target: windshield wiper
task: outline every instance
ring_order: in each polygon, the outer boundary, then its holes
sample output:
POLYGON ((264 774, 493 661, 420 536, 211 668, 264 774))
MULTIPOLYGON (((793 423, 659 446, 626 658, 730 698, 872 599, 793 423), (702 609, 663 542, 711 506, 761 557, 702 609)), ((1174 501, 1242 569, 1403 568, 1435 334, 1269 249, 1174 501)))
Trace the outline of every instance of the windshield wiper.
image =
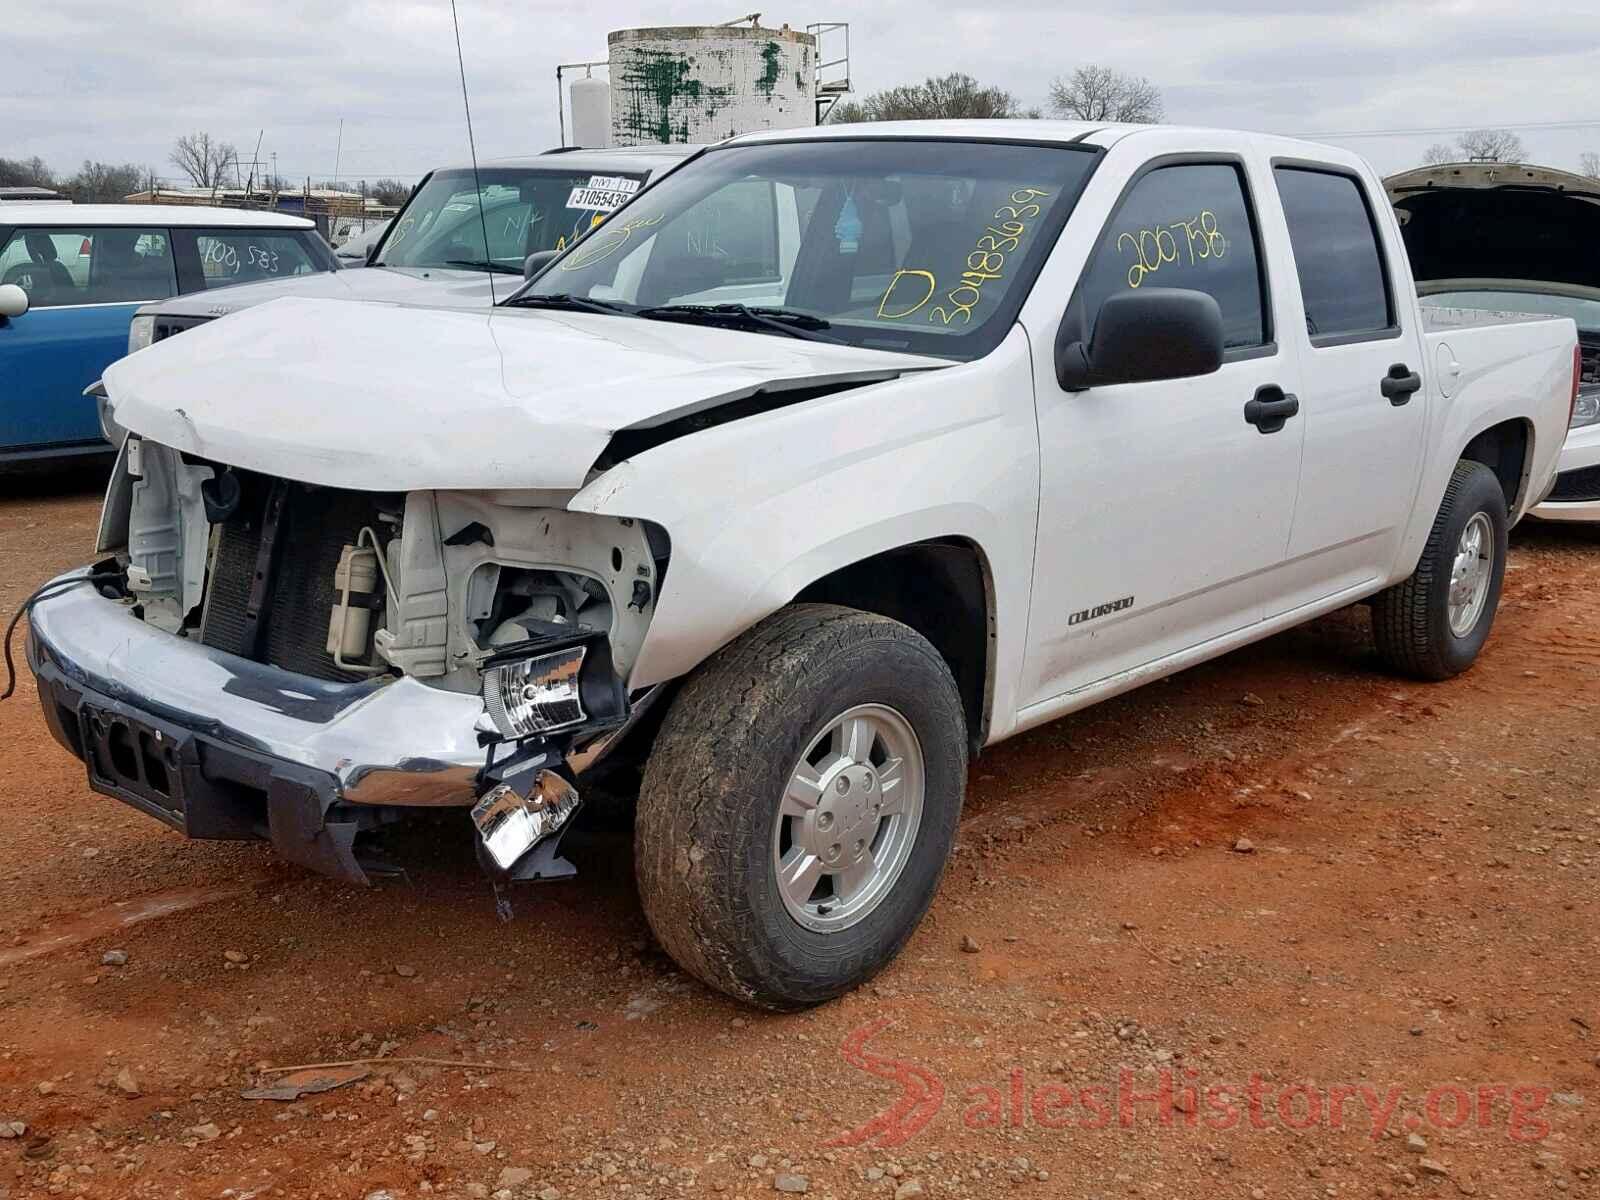
POLYGON ((455 260, 446 260, 438 265, 490 271, 496 273, 521 275, 521 269, 504 264, 482 261, 455 260))
POLYGON ((831 322, 815 315, 795 310, 773 307, 749 306, 739 302, 709 305, 658 305, 635 310, 637 315, 649 318, 701 321, 717 324, 736 322, 751 324, 800 339, 842 344, 840 339, 825 335, 821 331, 831 328, 831 322))
POLYGON ((585 298, 566 293, 549 294, 530 294, 513 297, 503 303, 508 306, 543 307, 609 314, 635 315, 636 310, 622 303, 585 298))

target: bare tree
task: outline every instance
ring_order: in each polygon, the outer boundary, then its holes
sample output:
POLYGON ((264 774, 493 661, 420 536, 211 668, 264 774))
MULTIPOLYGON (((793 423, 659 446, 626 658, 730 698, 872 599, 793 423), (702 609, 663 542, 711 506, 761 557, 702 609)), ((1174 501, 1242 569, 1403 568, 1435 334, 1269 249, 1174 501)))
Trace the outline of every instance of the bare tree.
POLYGON ((213 189, 224 186, 227 174, 237 161, 237 151, 230 143, 215 141, 208 132, 198 132, 180 137, 175 142, 170 161, 186 175, 196 187, 213 189))
POLYGON ((77 203, 121 203, 130 195, 140 190, 151 174, 148 169, 132 163, 114 164, 85 160, 79 172, 63 184, 63 190, 77 203))
POLYGON ((16 160, 0 158, 0 186, 34 186, 48 188, 53 188, 57 182, 51 170, 38 156, 25 160, 16 160))
POLYGON ((1050 89, 1050 105, 1053 115, 1063 118, 1090 121, 1157 123, 1165 118, 1164 104, 1159 89, 1147 78, 1120 72, 1108 67, 1091 65, 1077 68, 1068 76, 1055 78, 1050 89))
POLYGON ((923 84, 904 85, 872 94, 860 102, 846 102, 835 105, 828 118, 829 124, 863 121, 934 119, 1038 117, 1038 110, 1024 110, 1015 96, 998 87, 984 87, 969 75, 953 73, 940 77, 929 77, 923 84))
POLYGON ((1459 160, 1458 152, 1450 145, 1443 143, 1433 143, 1424 153, 1422 161, 1424 165, 1435 166, 1457 161, 1459 160))
POLYGON ((1579 173, 1589 178, 1600 179, 1600 153, 1589 151, 1580 155, 1579 162, 1579 173))
POLYGON ((1526 152, 1519 136, 1509 129, 1478 129, 1461 134, 1457 140, 1457 146, 1464 159, 1481 159, 1500 162, 1518 162, 1525 158, 1526 152))
POLYGON ((382 204, 389 206, 398 206, 404 203, 409 194, 410 188, 401 181, 390 178, 383 178, 376 181, 371 187, 370 194, 382 204))

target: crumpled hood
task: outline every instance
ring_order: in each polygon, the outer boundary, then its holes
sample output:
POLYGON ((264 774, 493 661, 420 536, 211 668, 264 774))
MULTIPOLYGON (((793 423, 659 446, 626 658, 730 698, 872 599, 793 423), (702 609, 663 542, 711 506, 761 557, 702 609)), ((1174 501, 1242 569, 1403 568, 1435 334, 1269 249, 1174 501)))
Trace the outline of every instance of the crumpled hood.
POLYGON ((110 366, 103 380, 116 422, 142 437, 219 462, 310 483, 375 491, 424 489, 579 488, 614 432, 748 396, 756 390, 889 378, 904 371, 946 366, 943 360, 750 333, 623 317, 505 308, 476 312, 296 298, 275 300, 155 344, 110 366))
MULTIPOLYGON (((291 297, 378 301, 387 303, 488 309, 492 302, 489 277, 482 271, 434 268, 422 269, 377 267, 323 272, 190 293, 156 301, 140 310, 165 316, 212 317, 226 315, 279 298, 291 297)), ((503 300, 524 283, 520 277, 502 275, 494 278, 494 295, 503 300)))

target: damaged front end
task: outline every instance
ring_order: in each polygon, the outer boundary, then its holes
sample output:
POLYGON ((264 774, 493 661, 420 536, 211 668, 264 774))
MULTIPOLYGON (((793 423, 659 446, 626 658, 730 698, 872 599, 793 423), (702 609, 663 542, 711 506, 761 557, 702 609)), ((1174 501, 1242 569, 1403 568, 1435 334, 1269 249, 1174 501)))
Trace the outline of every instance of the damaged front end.
POLYGON ((470 812, 485 870, 498 883, 571 874, 556 850, 579 805, 572 763, 595 759, 637 709, 624 683, 649 627, 667 557, 666 534, 647 522, 566 511, 569 493, 537 491, 380 493, 325 487, 233 468, 132 435, 122 446, 103 509, 96 588, 68 588, 39 601, 31 615, 28 652, 51 729, 88 766, 90 784, 197 838, 269 838, 285 857, 328 874, 364 882, 374 867, 361 837, 421 808, 460 807, 470 812))

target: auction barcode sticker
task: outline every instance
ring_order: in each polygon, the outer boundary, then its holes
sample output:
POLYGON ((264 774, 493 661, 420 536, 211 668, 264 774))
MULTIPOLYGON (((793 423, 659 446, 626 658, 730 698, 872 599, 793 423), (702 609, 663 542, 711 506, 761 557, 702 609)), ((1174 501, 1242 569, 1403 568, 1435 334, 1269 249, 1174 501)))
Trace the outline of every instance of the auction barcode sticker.
POLYGON ((590 177, 586 184, 573 187, 565 205, 570 209, 610 212, 627 202, 642 186, 639 180, 622 176, 597 176, 590 177))

